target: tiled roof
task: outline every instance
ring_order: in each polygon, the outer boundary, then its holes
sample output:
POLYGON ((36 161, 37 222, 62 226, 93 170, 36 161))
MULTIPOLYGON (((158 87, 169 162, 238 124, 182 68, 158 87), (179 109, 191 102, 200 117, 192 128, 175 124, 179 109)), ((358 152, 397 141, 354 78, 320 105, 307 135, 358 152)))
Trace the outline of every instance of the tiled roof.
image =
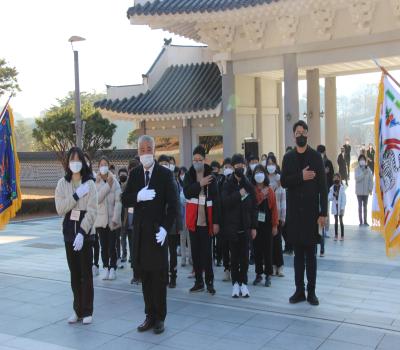
POLYGON ((280 1, 281 0, 156 0, 151 2, 149 1, 143 4, 138 4, 128 9, 128 17, 136 15, 146 15, 178 14, 196 12, 213 12, 236 9, 241 8, 258 6, 256 5, 268 4, 280 1))
POLYGON ((169 67, 154 87, 146 92, 135 97, 113 100, 105 99, 95 103, 95 107, 120 113, 139 114, 155 114, 182 113, 195 112, 215 109, 221 101, 222 97, 222 78, 218 66, 214 63, 199 63, 195 64, 174 66, 169 67))

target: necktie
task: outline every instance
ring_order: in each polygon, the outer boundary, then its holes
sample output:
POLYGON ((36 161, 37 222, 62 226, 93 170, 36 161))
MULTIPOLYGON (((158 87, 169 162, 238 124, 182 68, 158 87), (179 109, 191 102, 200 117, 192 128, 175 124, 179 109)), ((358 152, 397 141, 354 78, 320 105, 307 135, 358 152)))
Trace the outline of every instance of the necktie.
POLYGON ((149 171, 146 171, 145 174, 145 186, 148 186, 149 184, 150 179, 150 175, 149 171))

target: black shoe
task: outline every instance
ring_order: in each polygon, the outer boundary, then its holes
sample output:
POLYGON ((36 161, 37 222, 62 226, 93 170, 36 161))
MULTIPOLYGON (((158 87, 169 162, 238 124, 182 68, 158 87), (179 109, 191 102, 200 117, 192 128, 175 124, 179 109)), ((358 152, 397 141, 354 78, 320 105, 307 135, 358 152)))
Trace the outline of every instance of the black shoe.
POLYGON ((159 334, 163 333, 165 329, 164 326, 164 322, 162 321, 156 321, 154 327, 153 331, 154 331, 155 334, 159 334))
POLYGON ((151 317, 147 316, 144 322, 139 326, 138 326, 137 330, 140 332, 144 332, 149 330, 153 328, 155 324, 154 320, 151 317))
POLYGON ((312 293, 308 293, 307 298, 308 303, 315 306, 319 305, 319 300, 316 295, 315 292, 310 292, 312 293))
POLYGON ((213 285, 213 283, 209 283, 211 284, 207 284, 207 292, 211 294, 211 295, 215 295, 216 293, 216 291, 213 285))
POLYGON ((219 261, 217 260, 216 266, 219 267, 223 266, 222 265, 222 263, 219 259, 219 261))
POLYGON ((169 288, 172 288, 170 289, 176 288, 176 277, 174 276, 175 277, 171 277, 170 280, 169 284, 169 288))
POLYGON ((257 275, 254 281, 253 282, 254 287, 256 285, 257 285, 262 282, 262 275, 257 274, 257 275))
POLYGON ((189 292, 191 293, 202 292, 204 291, 204 283, 195 283, 193 287, 191 288, 189 292))
POLYGON ((364 226, 371 226, 366 222, 365 221, 364 226))
POLYGON ((289 298, 289 302, 292 304, 295 304, 301 302, 306 301, 306 299, 305 292, 303 291, 296 290, 296 292, 289 298))
POLYGON ((266 276, 265 279, 265 287, 271 287, 271 278, 270 276, 266 276))

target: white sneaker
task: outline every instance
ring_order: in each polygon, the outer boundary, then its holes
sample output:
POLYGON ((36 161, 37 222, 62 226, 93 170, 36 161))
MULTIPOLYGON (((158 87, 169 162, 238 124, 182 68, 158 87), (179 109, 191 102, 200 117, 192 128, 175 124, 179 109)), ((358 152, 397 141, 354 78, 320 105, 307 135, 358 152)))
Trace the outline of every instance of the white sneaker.
POLYGON ((86 316, 88 317, 84 317, 82 322, 84 325, 88 325, 92 323, 93 319, 93 317, 91 316, 86 316))
POLYGON ((75 312, 67 319, 69 320, 67 320, 69 324, 74 324, 78 322, 79 322, 79 318, 75 312))
POLYGON ((231 279, 231 274, 229 270, 225 270, 224 273, 223 281, 226 282, 230 281, 231 279))
POLYGON ((283 277, 285 276, 283 272, 283 266, 279 267, 277 270, 277 274, 279 277, 283 277))
POLYGON ((273 276, 277 275, 277 266, 275 265, 272 266, 273 270, 272 275, 273 276))
POLYGON ((95 265, 93 265, 92 268, 92 275, 94 276, 98 276, 99 274, 99 268, 95 265))
POLYGON ((107 280, 109 279, 110 271, 108 268, 105 268, 104 277, 103 275, 103 280, 107 280))
POLYGON ((108 280, 115 280, 117 276, 116 275, 116 271, 113 267, 111 270, 110 268, 108 280))
POLYGON ((235 298, 239 298, 240 292, 240 287, 238 283, 236 282, 233 286, 232 293, 232 297, 235 298))
POLYGON ((242 296, 242 297, 246 298, 250 297, 249 291, 246 284, 243 283, 240 287, 240 292, 242 296))

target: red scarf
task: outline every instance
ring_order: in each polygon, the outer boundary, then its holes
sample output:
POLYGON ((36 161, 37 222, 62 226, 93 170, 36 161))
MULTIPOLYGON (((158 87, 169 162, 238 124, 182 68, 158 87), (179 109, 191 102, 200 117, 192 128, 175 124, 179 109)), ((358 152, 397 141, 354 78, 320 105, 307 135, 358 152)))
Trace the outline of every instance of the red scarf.
POLYGON ((260 205, 264 200, 268 198, 268 192, 269 194, 268 187, 263 188, 265 189, 260 189, 257 185, 255 188, 255 189, 257 205, 260 205))

